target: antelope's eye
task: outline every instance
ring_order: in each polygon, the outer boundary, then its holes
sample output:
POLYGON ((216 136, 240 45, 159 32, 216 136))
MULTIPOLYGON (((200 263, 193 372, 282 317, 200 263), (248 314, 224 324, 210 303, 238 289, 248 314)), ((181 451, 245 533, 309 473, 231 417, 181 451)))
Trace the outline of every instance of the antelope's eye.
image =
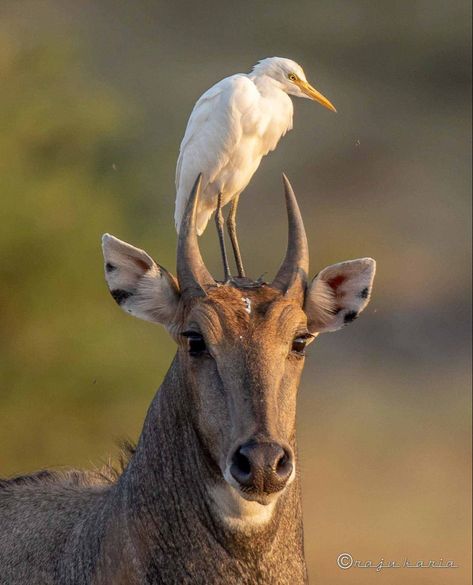
POLYGON ((293 73, 292 73, 288 74, 288 76, 289 80, 293 81, 293 82, 297 80, 297 76, 293 73))
POLYGON ((304 335, 300 335, 294 338, 291 349, 292 352, 298 355, 303 356, 305 355, 305 350, 308 344, 313 338, 313 336, 309 334, 304 335))
POLYGON ((202 335, 196 332, 192 331, 188 331, 181 334, 187 338, 187 343, 188 351, 191 356, 196 357, 207 353, 207 348, 204 339, 202 335))

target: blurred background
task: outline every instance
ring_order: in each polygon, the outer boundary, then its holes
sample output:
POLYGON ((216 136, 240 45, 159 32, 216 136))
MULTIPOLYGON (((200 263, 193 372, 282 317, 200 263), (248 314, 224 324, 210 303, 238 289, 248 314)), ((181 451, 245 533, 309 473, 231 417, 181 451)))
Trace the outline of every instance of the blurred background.
MULTIPOLYGON (((106 230, 147 250, 163 265, 174 271, 176 237, 173 226, 174 174, 179 144, 192 106, 204 90, 228 74, 248 71, 259 58, 276 55, 299 60, 313 84, 337 105, 338 116, 305 99, 295 102, 295 127, 261 166, 240 202, 240 231, 244 257, 250 275, 274 274, 286 246, 286 223, 280 174, 284 170, 293 182, 304 216, 311 247, 312 274, 336 261, 368 255, 379 261, 373 299, 360 320, 346 330, 320 337, 311 348, 299 396, 299 437, 304 499, 306 551, 312 583, 465 585, 470 576, 470 410, 470 185, 470 87, 470 3, 466 1, 414 0, 362 0, 189 2, 86 0, 0 1, 0 275, 0 475, 17 474, 48 466, 94 466, 116 455, 120 438, 137 439, 146 410, 173 356, 174 344, 159 327, 129 318, 114 305, 104 282, 99 236, 106 230), (461 567, 453 570, 340 571, 335 558, 344 551, 361 560, 454 560, 461 567)), ((201 239, 205 257, 214 274, 222 276, 214 226, 201 239)))

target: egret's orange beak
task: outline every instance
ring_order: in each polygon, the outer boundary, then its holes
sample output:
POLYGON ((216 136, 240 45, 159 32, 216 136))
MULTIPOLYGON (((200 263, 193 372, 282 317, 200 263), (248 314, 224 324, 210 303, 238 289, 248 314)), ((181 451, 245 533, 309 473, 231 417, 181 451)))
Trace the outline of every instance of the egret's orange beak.
POLYGON ((333 104, 324 96, 313 87, 306 81, 300 80, 296 80, 294 83, 311 99, 319 103, 328 109, 334 112, 338 112, 337 111, 333 104))

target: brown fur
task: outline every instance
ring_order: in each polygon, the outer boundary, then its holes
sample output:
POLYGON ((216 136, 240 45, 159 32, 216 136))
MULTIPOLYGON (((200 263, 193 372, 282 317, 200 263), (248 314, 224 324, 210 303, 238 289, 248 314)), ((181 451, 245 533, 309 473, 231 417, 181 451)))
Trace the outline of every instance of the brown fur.
POLYGON ((347 314, 365 307, 369 296, 359 294, 367 285, 371 291, 373 268, 367 259, 325 269, 328 280, 347 273, 351 278, 337 281, 343 289, 343 310, 338 317, 327 310, 333 291, 316 279, 307 289, 306 302, 262 283, 242 282, 232 285, 197 286, 194 294, 182 294, 174 277, 157 265, 146 253, 107 235, 104 244, 106 275, 111 291, 121 290, 120 305, 126 312, 165 325, 179 345, 176 356, 148 412, 138 444, 124 470, 46 472, 0 481, 0 585, 275 585, 304 584, 307 580, 303 549, 302 522, 299 474, 296 460, 294 481, 275 494, 250 494, 231 486, 228 468, 237 447, 250 440, 282 445, 291 453, 297 454, 295 427, 296 396, 305 357, 292 346, 301 335, 318 334, 317 327, 337 328, 347 314), (207 349, 196 356, 189 353, 189 339, 181 334, 190 330, 201 335, 207 349), (261 522, 253 521, 254 512, 269 511, 261 522), (321 319, 319 300, 326 302, 321 319), (362 284, 356 279, 362 270, 362 284), (238 507, 236 512, 231 508, 236 500, 238 507))

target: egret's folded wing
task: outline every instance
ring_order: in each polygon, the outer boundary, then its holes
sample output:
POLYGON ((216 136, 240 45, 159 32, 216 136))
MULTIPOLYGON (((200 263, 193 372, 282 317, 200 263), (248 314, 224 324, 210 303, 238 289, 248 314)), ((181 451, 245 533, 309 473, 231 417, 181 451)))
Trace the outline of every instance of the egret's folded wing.
POLYGON ((176 171, 176 210, 175 215, 176 225, 178 229, 193 182, 199 173, 203 173, 202 190, 204 193, 208 184, 215 180, 222 168, 226 165, 241 139, 243 132, 249 131, 242 119, 245 114, 261 96, 253 83, 246 75, 235 75, 218 82, 199 98, 191 114, 181 146, 176 171))

